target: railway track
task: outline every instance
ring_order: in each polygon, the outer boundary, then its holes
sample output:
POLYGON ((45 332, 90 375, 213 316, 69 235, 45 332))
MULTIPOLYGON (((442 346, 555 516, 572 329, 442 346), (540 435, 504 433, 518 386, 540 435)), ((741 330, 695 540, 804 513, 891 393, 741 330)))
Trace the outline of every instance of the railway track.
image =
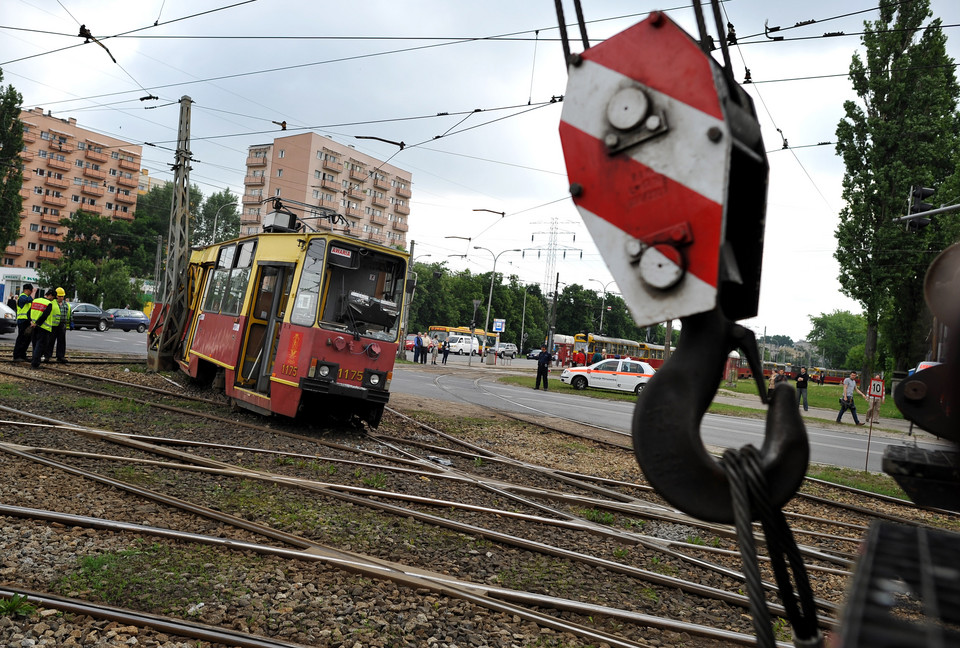
MULTIPOLYGON (((95 377, 72 369, 50 380, 46 373, 0 369, 5 386, 0 459, 5 503, 30 513, 1 510, 6 555, 24 555, 38 533, 64 552, 5 565, 0 585, 20 583, 32 590, 104 604, 104 593, 82 581, 77 535, 85 552, 126 558, 128 552, 155 546, 139 568, 146 573, 170 573, 165 557, 203 556, 220 580, 203 588, 197 574, 182 577, 192 585, 168 603, 163 615, 250 632, 253 636, 308 645, 386 645, 467 644, 481 636, 484 645, 650 645, 683 639, 690 646, 752 642, 732 530, 699 522, 672 510, 646 487, 630 454, 593 440, 574 440, 528 422, 443 420, 433 425, 391 411, 375 436, 285 423, 234 413, 204 393, 181 393, 159 377, 104 366, 95 377), (47 404, 41 414, 26 411, 38 402, 47 404), (68 523, 45 515, 79 515, 68 523), (136 524, 137 528, 109 528, 106 523, 136 524)), ((825 629, 835 627, 842 594, 860 537, 874 516, 868 510, 797 499, 791 503, 792 521, 809 565, 825 629)), ((877 501, 859 506, 912 523, 929 522, 931 514, 898 503, 877 501)), ((160 610, 144 596, 127 595, 116 603, 149 614, 160 610)), ((776 621, 783 640, 789 629, 776 621)))

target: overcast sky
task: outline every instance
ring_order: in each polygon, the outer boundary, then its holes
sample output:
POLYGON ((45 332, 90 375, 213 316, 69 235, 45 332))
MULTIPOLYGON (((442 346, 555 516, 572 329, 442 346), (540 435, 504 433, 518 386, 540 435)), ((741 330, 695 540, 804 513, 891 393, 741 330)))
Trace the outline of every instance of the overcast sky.
MULTIPOLYGON (((4 80, 22 92, 25 108, 41 107, 62 118, 75 117, 80 126, 144 145, 144 165, 155 176, 169 180, 181 95, 194 99, 191 129, 194 160, 191 178, 206 195, 227 188, 240 195, 248 145, 270 142, 280 131, 272 122, 287 121, 287 133, 313 130, 413 173, 409 238, 422 262, 446 262, 451 270, 490 271, 493 253, 520 247, 501 256, 496 269, 532 284, 546 281, 548 234, 555 219, 560 250, 555 269, 563 285, 576 283, 598 291, 612 279, 570 199, 557 129, 566 80, 552 0, 454 2, 447 0, 343 2, 192 0, 4 0, 0 49, 4 80), (81 23, 103 42, 117 63, 100 47, 75 36, 81 23), (354 136, 373 136, 406 143, 404 149, 354 136)), ((755 83, 746 87, 756 101, 771 166, 760 315, 744 323, 758 331, 804 339, 810 329, 809 316, 840 309, 860 312, 859 305, 839 293, 839 267, 833 256, 843 168, 832 145, 844 100, 854 98, 846 74, 865 19, 876 19, 876 0, 811 1, 800 4, 731 0, 723 6, 742 43, 730 52, 739 81, 748 67, 755 83), (764 37, 764 25, 788 27, 811 19, 819 22, 782 32, 786 40, 776 43, 764 37), (849 36, 822 38, 824 32, 843 32, 849 36)), ((690 32, 695 31, 692 7, 640 1, 582 0, 591 43, 612 36, 661 8, 690 32)), ((938 0, 931 5, 946 26, 950 56, 960 60, 960 1, 938 0)), ((566 1, 567 23, 574 18, 572 1, 566 1)))

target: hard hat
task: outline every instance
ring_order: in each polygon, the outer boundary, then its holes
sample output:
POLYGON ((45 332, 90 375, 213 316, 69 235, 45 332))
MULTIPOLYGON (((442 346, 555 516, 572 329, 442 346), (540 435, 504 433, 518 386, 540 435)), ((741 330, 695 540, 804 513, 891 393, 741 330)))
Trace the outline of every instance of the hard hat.
POLYGON ((61 287, 57 287, 56 290, 56 295, 59 296, 65 296, 65 292, 63 288, 61 287))

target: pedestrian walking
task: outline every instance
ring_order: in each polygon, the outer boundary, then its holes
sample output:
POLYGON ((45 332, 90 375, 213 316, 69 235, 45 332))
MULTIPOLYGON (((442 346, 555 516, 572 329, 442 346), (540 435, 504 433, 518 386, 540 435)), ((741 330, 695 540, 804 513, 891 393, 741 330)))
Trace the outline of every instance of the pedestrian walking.
POLYGON ((798 394, 798 407, 802 404, 804 411, 808 411, 808 390, 809 378, 806 367, 801 367, 800 371, 796 379, 796 387, 798 394))
POLYGON ((49 352, 49 342, 53 326, 59 322, 60 315, 59 308, 55 298, 56 294, 54 289, 48 289, 44 297, 38 297, 32 301, 30 313, 31 319, 30 327, 33 334, 33 350, 31 366, 35 369, 39 369, 42 357, 49 352))
POLYGON ((27 350, 32 338, 30 311, 33 299, 32 295, 34 290, 32 284, 27 283, 23 286, 21 294, 18 297, 16 310, 17 316, 18 334, 15 343, 13 354, 14 361, 26 361, 29 359, 27 355, 27 350))
MULTIPOLYGON (((866 422, 875 425, 879 424, 879 409, 885 397, 885 390, 882 390, 879 396, 875 396, 871 389, 868 399, 869 406, 866 418, 866 422)), ((880 374, 876 374, 874 378, 877 380, 882 380, 880 374)))
POLYGON ((537 358, 537 371, 535 389, 540 389, 541 379, 543 386, 543 390, 548 391, 548 376, 549 370, 552 360, 552 355, 547 351, 547 347, 544 343, 541 348, 541 351, 537 358))
POLYGON ((849 377, 843 380, 843 395, 839 400, 841 407, 837 417, 836 422, 840 423, 843 414, 849 409, 857 426, 864 425, 864 423, 859 421, 856 410, 856 404, 854 400, 854 392, 858 393, 866 399, 866 397, 857 385, 857 372, 851 372, 849 377))

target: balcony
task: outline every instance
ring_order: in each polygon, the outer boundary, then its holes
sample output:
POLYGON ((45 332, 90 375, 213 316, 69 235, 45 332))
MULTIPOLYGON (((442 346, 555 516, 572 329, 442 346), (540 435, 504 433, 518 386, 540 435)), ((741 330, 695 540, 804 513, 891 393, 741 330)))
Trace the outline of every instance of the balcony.
POLYGON ((136 204, 136 194, 129 194, 129 195, 118 192, 115 196, 116 201, 127 204, 136 204))
POLYGON ((360 188, 356 187, 352 187, 347 190, 348 196, 362 200, 365 196, 364 191, 360 188))
POLYGON ((373 205, 381 207, 388 207, 388 199, 384 196, 378 196, 374 194, 371 197, 371 201, 373 205))
POLYGON ((49 251, 39 250, 38 253, 38 259, 45 260, 59 260, 62 256, 62 252, 58 251, 48 252, 49 251))
POLYGON ((89 203, 79 205, 77 211, 81 210, 88 213, 99 215, 103 215, 103 209, 102 205, 98 205, 89 203))
POLYGON ((35 133, 31 132, 26 132, 26 130, 23 134, 23 141, 26 143, 32 143, 36 141, 37 137, 35 133))
POLYGON ((339 173, 343 171, 343 165, 340 161, 324 159, 321 166, 325 169, 339 173))
POLYGON ((263 196, 247 195, 242 195, 242 204, 260 204, 263 196))
POLYGON ((58 233, 53 233, 40 231, 39 236, 40 241, 46 241, 56 243, 62 241, 62 235, 58 233))
POLYGON ((244 184, 251 186, 260 186, 264 185, 265 181, 265 177, 262 175, 255 176, 253 175, 248 175, 244 177, 244 184))
POLYGON ((58 160, 52 157, 47 157, 47 166, 51 168, 63 171, 67 171, 71 170, 72 166, 70 162, 65 160, 58 160))
POLYGON ((385 178, 375 177, 373 183, 375 188, 386 190, 390 189, 389 182, 385 178))
POLYGON ((27 151, 21 151, 20 157, 23 163, 31 163, 34 159, 34 153, 27 151))
POLYGON ((139 161, 132 161, 124 159, 120 159, 119 164, 120 168, 127 170, 135 171, 140 172, 140 166, 139 161))
POLYGON ((372 214, 370 220, 374 224, 383 225, 387 225, 387 220, 384 215, 380 215, 372 214))
POLYGON ((51 175, 47 175, 44 179, 44 184, 48 186, 53 187, 60 189, 65 189, 69 187, 69 183, 66 179, 58 178, 51 175))
POLYGON ((394 207, 394 211, 399 214, 408 215, 410 214, 410 210, 408 206, 399 204, 395 204, 394 207))
POLYGON ((135 216, 133 212, 124 212, 116 210, 111 212, 111 216, 115 219, 125 220, 129 221, 133 221, 135 216))
POLYGON ((357 218, 362 218, 363 214, 362 210, 358 208, 347 207, 345 210, 345 215, 357 218))
POLYGON ((324 206, 335 206, 339 204, 338 200, 336 196, 332 196, 324 195, 321 200, 321 204, 324 206))
POLYGON ((134 178, 127 178, 123 176, 117 176, 115 179, 117 184, 121 186, 132 188, 139 187, 139 183, 138 179, 134 178))
POLYGON ((392 225, 393 229, 402 232, 407 232, 409 228, 408 224, 406 222, 398 220, 393 220, 392 225))
POLYGON ((81 186, 81 192, 84 194, 97 197, 102 197, 105 193, 105 189, 99 185, 95 185, 85 184, 81 186))
POLYGON ((48 143, 48 148, 55 151, 61 152, 65 154, 69 154, 74 152, 75 148, 73 145, 68 142, 62 143, 51 139, 48 143))
POLYGON ((246 167, 261 167, 267 165, 267 158, 264 156, 251 156, 246 159, 246 167))
POLYGON ((320 187, 331 190, 336 191, 340 191, 341 188, 339 183, 335 180, 323 179, 321 181, 320 187))
POLYGON ((21 188, 19 192, 21 198, 25 200, 31 198, 29 197, 33 194, 31 190, 25 188, 21 188))
POLYGON ((49 195, 44 195, 41 201, 45 204, 59 208, 66 207, 68 201, 66 197, 58 197, 51 194, 49 195))
POLYGON ((351 167, 349 175, 350 175, 350 178, 363 181, 369 178, 366 169, 362 168, 351 167))
POLYGON ((364 238, 369 241, 380 244, 385 244, 386 238, 384 234, 377 233, 371 232, 367 232, 363 234, 364 238))
POLYGON ((255 225, 261 223, 261 218, 259 214, 245 214, 245 213, 241 215, 240 220, 241 225, 255 225))
POLYGON ((103 163, 108 161, 108 155, 104 153, 95 151, 88 147, 85 151, 85 158, 99 163, 103 163))
POLYGON ((47 223, 56 225, 60 225, 60 221, 63 217, 60 215, 55 215, 46 213, 41 215, 40 222, 47 223))
POLYGON ((23 254, 24 250, 23 246, 13 245, 7 245, 4 250, 4 254, 8 256, 19 256, 23 254))
POLYGON ((399 185, 395 187, 395 191, 397 195, 403 198, 410 198, 411 194, 410 189, 399 185))
POLYGON ((105 180, 107 175, 105 171, 97 169, 90 167, 84 167, 83 171, 83 175, 89 178, 100 180, 105 180))

